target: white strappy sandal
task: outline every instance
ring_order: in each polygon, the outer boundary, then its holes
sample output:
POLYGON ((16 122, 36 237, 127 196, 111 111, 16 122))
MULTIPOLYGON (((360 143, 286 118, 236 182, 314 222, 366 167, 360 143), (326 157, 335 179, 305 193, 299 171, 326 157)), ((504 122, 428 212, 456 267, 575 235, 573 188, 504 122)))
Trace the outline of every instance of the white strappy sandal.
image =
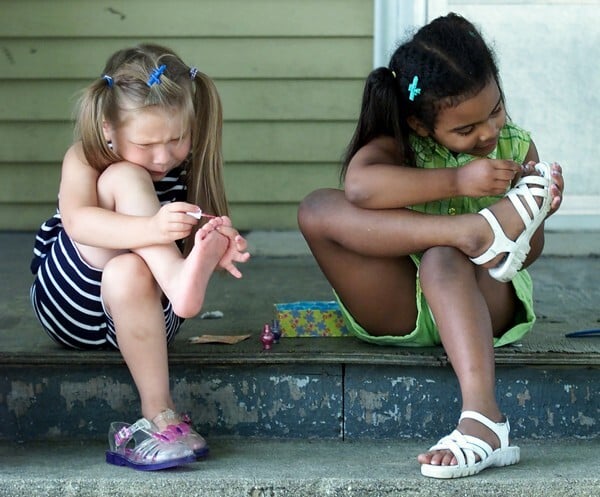
POLYGON ((518 463, 520 459, 520 447, 509 445, 509 438, 510 426, 508 420, 502 423, 497 423, 474 411, 463 411, 459 420, 466 418, 473 419, 481 423, 491 430, 498 438, 500 442, 500 447, 494 450, 491 446, 484 441, 474 436, 464 435, 456 429, 449 435, 443 438, 436 444, 429 449, 430 451, 449 450, 457 460, 457 464, 448 466, 425 464, 421 465, 421 473, 425 476, 443 479, 456 478, 474 475, 489 467, 499 467, 511 465, 518 463), (480 460, 476 462, 476 456, 479 456, 480 460))
POLYGON ((513 241, 508 238, 494 215, 489 209, 485 208, 479 212, 488 222, 494 234, 494 240, 491 246, 481 255, 470 260, 474 263, 481 266, 501 254, 505 253, 506 255, 498 266, 489 269, 489 274, 498 281, 505 282, 511 281, 522 267, 530 249, 530 241, 534 233, 544 220, 550 210, 551 200, 549 189, 552 182, 551 177, 551 168, 547 163, 541 162, 534 166, 540 175, 530 175, 522 177, 512 189, 506 194, 519 214, 525 227, 522 233, 513 241), (535 197, 542 198, 542 203, 538 207, 535 197), (525 202, 529 210, 524 206, 525 202))

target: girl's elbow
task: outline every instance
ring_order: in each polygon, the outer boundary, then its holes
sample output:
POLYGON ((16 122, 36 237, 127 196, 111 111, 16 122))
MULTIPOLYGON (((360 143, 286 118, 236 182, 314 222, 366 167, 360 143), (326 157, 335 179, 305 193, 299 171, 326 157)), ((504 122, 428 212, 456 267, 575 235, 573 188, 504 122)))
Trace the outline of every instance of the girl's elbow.
POLYGON ((68 216, 62 215, 61 220, 64 230, 71 240, 76 242, 80 242, 82 237, 82 228, 83 223, 78 221, 77 216, 68 216))
POLYGON ((371 196, 370 195, 363 185, 356 181, 346 180, 344 187, 345 196, 348 201, 352 204, 361 207, 365 207, 368 203, 371 196))

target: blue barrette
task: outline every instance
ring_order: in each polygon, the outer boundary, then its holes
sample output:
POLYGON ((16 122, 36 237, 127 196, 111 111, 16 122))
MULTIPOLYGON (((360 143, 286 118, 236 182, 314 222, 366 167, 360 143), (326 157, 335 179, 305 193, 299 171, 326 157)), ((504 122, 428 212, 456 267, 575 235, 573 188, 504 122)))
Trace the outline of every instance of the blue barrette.
POLYGON ((190 79, 195 79, 198 72, 198 68, 194 67, 191 67, 189 72, 190 74, 190 79))
POLYGON ((111 88, 113 87, 114 81, 112 77, 106 74, 102 76, 103 77, 101 78, 105 80, 108 87, 111 88))
POLYGON ((155 84, 159 84, 161 83, 160 78, 166 69, 166 64, 165 66, 164 64, 159 67, 153 70, 147 82, 147 86, 151 87, 155 84))
POLYGON ((417 87, 418 83, 418 76, 415 75, 413 79, 411 84, 408 87, 409 95, 409 99, 410 101, 414 101, 415 96, 419 95, 421 93, 421 89, 417 87))

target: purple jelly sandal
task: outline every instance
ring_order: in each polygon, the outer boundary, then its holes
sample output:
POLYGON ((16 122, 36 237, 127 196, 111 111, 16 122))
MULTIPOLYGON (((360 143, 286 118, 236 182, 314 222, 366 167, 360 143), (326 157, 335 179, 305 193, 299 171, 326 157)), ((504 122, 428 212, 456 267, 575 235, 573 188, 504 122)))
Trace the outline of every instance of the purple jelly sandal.
POLYGON ((194 462, 197 458, 187 444, 181 442, 170 432, 158 432, 155 426, 145 418, 142 418, 132 425, 121 422, 112 422, 109 431, 109 449, 106 453, 106 462, 110 464, 129 467, 137 470, 148 471, 166 469, 194 462))
POLYGON ((164 432, 172 433, 177 440, 186 444, 193 452, 196 458, 201 458, 206 456, 209 452, 209 448, 205 439, 192 428, 191 420, 187 414, 178 415, 169 408, 156 416, 152 421, 158 425, 168 424, 164 432))

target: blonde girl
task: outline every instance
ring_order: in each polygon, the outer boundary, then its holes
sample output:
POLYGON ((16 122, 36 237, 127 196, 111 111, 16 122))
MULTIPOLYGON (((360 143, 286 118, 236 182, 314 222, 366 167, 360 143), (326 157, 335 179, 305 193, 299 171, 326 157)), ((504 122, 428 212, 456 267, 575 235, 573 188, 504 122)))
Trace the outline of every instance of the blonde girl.
POLYGON ((76 140, 63 159, 57 214, 43 224, 37 234, 31 268, 35 278, 31 288, 31 298, 36 315, 49 336, 62 346, 79 349, 119 348, 140 394, 142 418, 133 424, 111 423, 106 462, 146 470, 161 469, 191 462, 209 452, 205 439, 193 430, 188 419, 177 412, 170 393, 167 348, 184 319, 196 315, 201 309, 209 279, 216 269, 223 268, 238 278, 242 276, 235 263, 247 261, 246 242, 231 225, 223 182, 221 147, 222 108, 216 88, 209 77, 184 63, 171 49, 147 44, 117 51, 109 59, 101 76, 87 87, 80 100, 76 124, 76 140))

